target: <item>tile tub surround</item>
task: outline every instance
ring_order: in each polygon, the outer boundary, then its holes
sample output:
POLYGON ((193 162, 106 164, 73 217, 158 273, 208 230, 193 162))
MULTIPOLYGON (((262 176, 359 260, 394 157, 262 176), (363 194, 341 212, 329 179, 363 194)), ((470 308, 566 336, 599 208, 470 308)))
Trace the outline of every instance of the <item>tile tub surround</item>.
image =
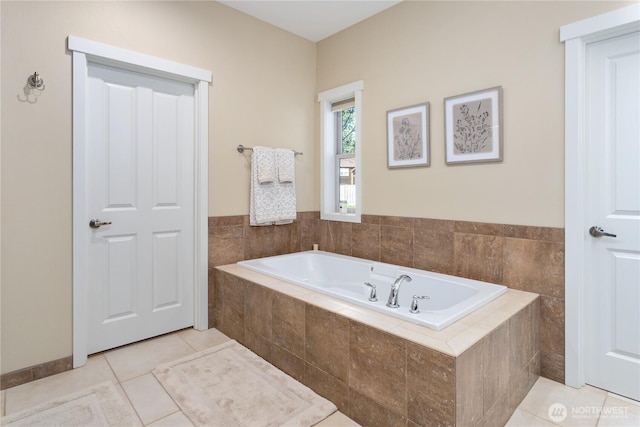
MULTIPOLYGON (((213 325, 214 267, 243 260, 311 249, 314 242, 319 244, 321 249, 332 252, 474 279, 489 281, 516 289, 540 294, 541 318, 540 325, 541 375, 564 384, 564 288, 564 229, 541 227, 492 224, 434 219, 363 215, 361 225, 321 220, 318 212, 300 212, 296 221, 289 225, 262 227, 249 227, 247 215, 216 217, 209 217, 209 324, 213 325)), ((2 390, 71 369, 71 356, 0 375, 2 390)))
POLYGON ((318 212, 300 212, 296 221, 291 226, 249 227, 248 216, 209 217, 209 253, 210 325, 213 325, 213 309, 214 267, 254 258, 308 250, 316 243, 326 251, 505 285, 510 288, 540 294, 540 317, 541 375, 564 384, 564 344, 565 326, 564 303, 564 229, 558 228, 494 224, 421 218, 363 215, 361 224, 355 224, 321 220, 318 212))
POLYGON ((213 315, 216 328, 244 345, 277 367, 335 403, 340 411, 362 425, 416 426, 426 425, 489 426, 504 425, 539 376, 540 366, 540 343, 538 338, 540 298, 532 293, 512 290, 441 331, 435 331, 273 278, 231 264, 216 268, 213 315))

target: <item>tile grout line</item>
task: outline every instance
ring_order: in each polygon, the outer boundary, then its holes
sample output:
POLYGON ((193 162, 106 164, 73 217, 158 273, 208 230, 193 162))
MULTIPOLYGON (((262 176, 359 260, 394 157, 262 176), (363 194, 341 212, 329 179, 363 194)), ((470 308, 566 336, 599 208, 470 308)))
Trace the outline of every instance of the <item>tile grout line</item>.
MULTIPOLYGON (((121 388, 127 399, 129 403, 134 410, 138 418, 143 426, 147 426, 182 411, 180 407, 177 403, 164 387, 160 381, 153 375, 153 370, 155 367, 150 369, 148 372, 144 372, 139 375, 125 380, 121 382, 119 378, 115 373, 115 372, 105 355, 105 358, 118 382, 118 384, 121 388), (174 403, 178 409, 177 411, 171 413, 157 419, 151 421, 145 424, 142 420, 142 418, 138 410, 135 405, 132 401, 123 384, 123 382, 128 382, 142 377, 146 375, 151 375, 169 397, 174 403)), ((176 331, 170 334, 176 335, 179 338, 190 348, 197 352, 197 350, 192 346, 177 333, 180 331, 176 331)))
POLYGON ((142 425, 144 425, 141 417, 139 413, 128 394, 125 388, 120 380, 111 364, 106 356, 107 351, 101 355, 109 367, 115 379, 116 379, 117 385, 124 395, 132 409, 133 409, 136 416, 139 420, 142 425))
POLYGON ((530 412, 523 408, 518 407, 518 408, 515 409, 518 410, 518 409, 526 413, 531 415, 536 418, 544 421, 553 425, 558 426, 562 426, 550 420, 543 418, 536 414, 530 412))

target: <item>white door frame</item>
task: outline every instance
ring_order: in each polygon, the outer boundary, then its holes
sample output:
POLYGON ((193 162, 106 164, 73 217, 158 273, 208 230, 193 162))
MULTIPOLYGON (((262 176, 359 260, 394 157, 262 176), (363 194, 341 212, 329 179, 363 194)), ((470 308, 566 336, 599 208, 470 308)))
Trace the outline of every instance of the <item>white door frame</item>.
POLYGON ((87 360, 87 330, 86 325, 87 313, 86 254, 87 250, 84 236, 87 231, 89 216, 85 209, 86 170, 85 151, 86 147, 85 132, 85 101, 89 63, 100 63, 128 70, 193 84, 195 91, 194 96, 196 104, 195 185, 194 228, 195 232, 194 247, 194 328, 204 330, 208 328, 208 116, 208 86, 212 79, 209 71, 138 53, 69 35, 68 40, 68 48, 73 54, 73 317, 73 368, 84 365, 87 360))
POLYGON ((585 355, 586 333, 584 326, 587 313, 584 296, 585 290, 585 278, 586 240, 590 238, 587 231, 590 224, 586 223, 587 190, 585 185, 587 173, 585 150, 585 83, 586 65, 585 50, 587 44, 618 36, 640 30, 640 4, 635 4, 630 6, 560 27, 560 38, 565 44, 565 384, 575 387, 582 387, 585 383, 585 355))

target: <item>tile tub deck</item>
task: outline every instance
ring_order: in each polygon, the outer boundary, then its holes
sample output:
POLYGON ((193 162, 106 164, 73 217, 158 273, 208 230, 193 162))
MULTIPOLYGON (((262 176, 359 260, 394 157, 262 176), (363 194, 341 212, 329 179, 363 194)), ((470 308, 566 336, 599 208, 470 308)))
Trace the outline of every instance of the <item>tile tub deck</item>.
POLYGON ((539 321, 540 304, 538 294, 509 289, 507 293, 440 331, 436 331, 324 295, 314 291, 231 264, 217 267, 214 275, 213 314, 215 327, 336 404, 342 412, 363 425, 455 425, 459 426, 504 425, 538 377, 540 368, 539 321))

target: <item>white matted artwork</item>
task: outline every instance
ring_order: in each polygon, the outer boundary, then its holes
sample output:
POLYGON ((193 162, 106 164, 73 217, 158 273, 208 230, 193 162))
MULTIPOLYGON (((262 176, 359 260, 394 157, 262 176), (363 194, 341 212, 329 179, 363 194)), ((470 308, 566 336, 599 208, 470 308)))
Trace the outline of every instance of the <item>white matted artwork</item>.
POLYGON ((450 97, 444 99, 445 115, 445 160, 447 165, 462 163, 493 162, 502 161, 503 142, 502 133, 502 87, 494 87, 483 90, 450 97))
POLYGON ((394 168, 424 166, 430 166, 429 139, 429 103, 425 103, 388 111, 387 114, 387 130, 388 168, 394 168))

